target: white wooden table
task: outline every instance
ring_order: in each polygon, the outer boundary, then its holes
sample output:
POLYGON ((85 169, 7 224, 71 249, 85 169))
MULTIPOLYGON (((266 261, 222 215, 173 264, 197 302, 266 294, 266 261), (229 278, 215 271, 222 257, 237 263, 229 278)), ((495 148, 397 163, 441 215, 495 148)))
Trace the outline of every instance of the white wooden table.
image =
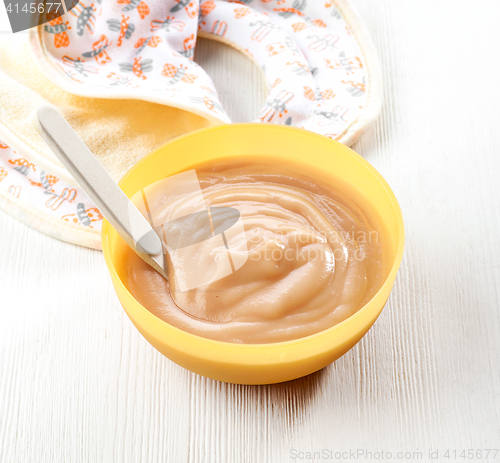
MULTIPOLYGON (((500 449, 500 318, 499 307, 500 239, 500 97, 498 48, 500 44, 500 4, 499 0, 465 1, 358 0, 354 1, 372 33, 381 57, 385 78, 386 103, 380 121, 354 147, 384 175, 400 200, 406 224, 407 240, 404 260, 391 299, 374 327, 356 347, 332 365, 313 375, 285 384, 261 387, 230 385, 209 380, 186 371, 160 355, 137 332, 121 308, 111 286, 101 253, 63 243, 41 234, 0 212, 0 462, 38 462, 243 462, 340 461, 337 457, 373 461, 390 451, 393 461, 430 461, 429 449, 440 452, 434 461, 462 461, 461 450, 500 449), (313 459, 305 452, 325 452, 313 459)), ((259 71, 237 53, 219 44, 203 44, 197 59, 203 63, 208 52, 217 54, 223 66, 232 59, 237 63, 231 75, 220 67, 209 67, 226 108, 236 122, 256 116, 266 90, 259 71), (253 90, 253 100, 239 94, 242 78, 253 90)), ((495 461, 484 451, 468 461, 495 461)))

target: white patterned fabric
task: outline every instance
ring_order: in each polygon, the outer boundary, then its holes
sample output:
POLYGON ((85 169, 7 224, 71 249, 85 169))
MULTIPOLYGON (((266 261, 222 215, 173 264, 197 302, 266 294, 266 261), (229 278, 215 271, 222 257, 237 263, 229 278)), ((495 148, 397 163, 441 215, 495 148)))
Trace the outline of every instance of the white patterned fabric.
MULTIPOLYGON (((256 122, 284 124, 301 127, 350 145, 377 115, 381 104, 381 86, 377 57, 364 26, 347 0, 246 0, 241 2, 221 0, 128 0, 86 0, 64 15, 34 30, 30 39, 33 56, 46 76, 59 87, 70 93, 89 98, 138 99, 182 109, 207 119, 211 125, 231 122, 222 105, 210 77, 193 59, 197 37, 202 36, 222 41, 242 51, 262 68, 270 88, 268 96, 256 122)), ((93 238, 89 239, 76 232, 68 241, 97 248, 102 216, 77 185, 64 184, 46 169, 38 169, 34 160, 11 143, 0 145, 0 204, 5 205, 13 195, 15 204, 43 211, 43 217, 52 216, 54 223, 74 227, 87 227, 93 238)), ((21 219, 47 232, 47 227, 39 227, 39 220, 26 220, 23 215, 21 219)), ((49 233, 63 239, 65 235, 49 228, 49 233)))

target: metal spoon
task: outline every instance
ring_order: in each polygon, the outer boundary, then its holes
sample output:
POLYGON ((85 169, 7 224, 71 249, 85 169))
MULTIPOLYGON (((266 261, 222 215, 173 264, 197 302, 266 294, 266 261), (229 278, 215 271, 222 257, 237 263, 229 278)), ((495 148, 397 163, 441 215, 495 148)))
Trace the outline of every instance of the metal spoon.
POLYGON ((145 261, 154 268, 168 280, 168 276, 165 255, 161 239, 148 221, 114 181, 63 117, 53 106, 45 105, 39 108, 36 113, 39 133, 58 158, 100 210, 104 216, 133 250, 145 261))

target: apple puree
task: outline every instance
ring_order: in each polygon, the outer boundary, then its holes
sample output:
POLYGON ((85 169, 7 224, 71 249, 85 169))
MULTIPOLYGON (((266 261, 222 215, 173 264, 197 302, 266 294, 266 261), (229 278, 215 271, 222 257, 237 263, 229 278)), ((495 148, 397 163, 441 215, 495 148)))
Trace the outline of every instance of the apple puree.
MULTIPOLYGON (((188 332, 215 340, 240 343, 269 343, 293 340, 325 330, 347 319, 369 301, 380 288, 386 278, 389 246, 369 205, 360 206, 353 198, 355 194, 339 181, 337 186, 333 178, 328 184, 309 177, 301 166, 282 165, 279 160, 235 160, 194 166, 207 207, 233 207, 240 211, 244 232, 231 236, 229 250, 245 258, 244 264, 228 275, 201 287, 181 292, 175 265, 169 260, 169 283, 127 247, 123 281, 134 297, 152 313, 170 324, 188 332)), ((224 247, 214 249, 201 242, 192 256, 201 272, 216 272, 221 261, 216 254, 228 252, 224 247)), ((180 205, 178 199, 162 197, 160 190, 150 208, 154 217, 168 216, 169 210, 180 205)))

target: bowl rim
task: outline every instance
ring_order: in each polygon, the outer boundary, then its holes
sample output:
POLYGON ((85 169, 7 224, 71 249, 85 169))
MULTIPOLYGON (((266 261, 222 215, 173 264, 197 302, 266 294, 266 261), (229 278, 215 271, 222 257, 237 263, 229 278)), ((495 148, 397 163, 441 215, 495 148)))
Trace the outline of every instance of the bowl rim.
MULTIPOLYGON (((138 165, 174 144, 179 143, 190 137, 201 136, 209 132, 249 128, 263 130, 269 129, 287 132, 292 130, 315 139, 327 140, 333 143, 347 155, 353 157, 367 168, 383 187, 390 200, 395 212, 399 237, 395 245, 395 257, 391 268, 382 285, 372 298, 355 313, 343 321, 331 327, 311 335, 291 340, 271 343, 235 343, 215 340, 187 332, 168 323, 155 315, 139 303, 129 291, 119 276, 111 257, 108 235, 110 230, 116 233, 107 220, 103 219, 101 234, 102 249, 108 270, 114 283, 118 284, 121 291, 132 302, 132 306, 148 318, 158 329, 163 330, 184 338, 189 342, 197 344, 202 343, 217 348, 236 350, 240 353, 250 353, 260 352, 264 349, 273 350, 300 346, 315 340, 330 336, 334 333, 357 321, 390 291, 401 263, 404 251, 405 233, 402 211, 394 193, 387 182, 382 176, 367 160, 347 146, 328 137, 300 128, 268 123, 233 123, 199 129, 177 137, 156 148, 131 167, 118 183, 120 187, 134 172, 138 165)), ((213 355, 197 351, 197 356, 201 358, 213 359, 213 355)), ((239 364, 270 363, 266 362, 245 361, 241 358, 238 362, 239 364)), ((128 313, 129 309, 123 309, 128 313)))

